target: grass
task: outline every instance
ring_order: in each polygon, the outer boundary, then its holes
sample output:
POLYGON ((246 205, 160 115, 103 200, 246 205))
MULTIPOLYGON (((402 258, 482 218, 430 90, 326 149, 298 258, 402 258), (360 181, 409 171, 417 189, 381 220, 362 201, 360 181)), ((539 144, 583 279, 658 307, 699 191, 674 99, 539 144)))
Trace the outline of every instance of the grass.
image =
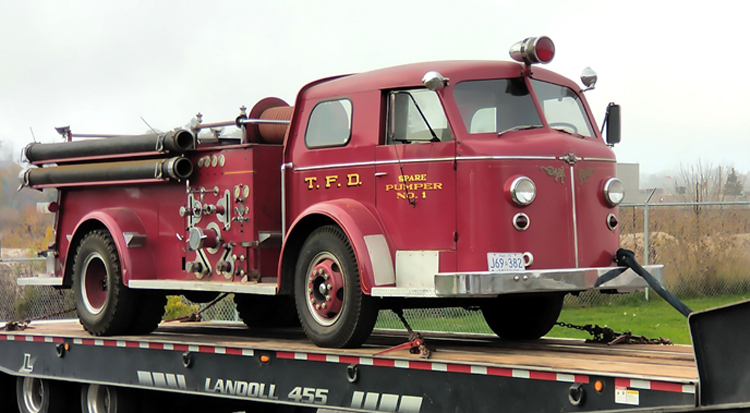
MULTIPOLYGON (((602 327, 609 327, 618 332, 631 331, 634 336, 645 336, 649 338, 667 338, 675 344, 691 344, 687 319, 658 296, 652 296, 651 301, 639 300, 627 300, 618 304, 581 307, 565 305, 558 321, 579 325, 596 324, 602 327)), ((405 316, 415 331, 447 331, 463 333, 492 333, 484 321, 481 313, 452 308, 447 309, 405 310, 405 316)), ((688 299, 683 300, 694 312, 750 299, 750 293, 688 299)), ((588 339, 592 337, 588 332, 554 326, 547 337, 588 339)), ((392 312, 383 310, 379 316, 376 328, 395 329, 402 330, 403 326, 392 312)))
MULTIPOLYGON (((676 344, 691 344, 687 319, 670 305, 660 298, 656 297, 647 302, 584 308, 564 308, 560 316, 559 321, 578 325, 597 324, 603 327, 609 327, 618 332, 632 331, 633 335, 653 338, 664 337, 676 344)), ((750 299, 750 293, 739 295, 729 295, 688 299, 683 301, 694 311, 703 310, 750 299)), ((555 326, 547 336, 553 337, 576 338, 590 338, 591 336, 586 332, 555 326)))

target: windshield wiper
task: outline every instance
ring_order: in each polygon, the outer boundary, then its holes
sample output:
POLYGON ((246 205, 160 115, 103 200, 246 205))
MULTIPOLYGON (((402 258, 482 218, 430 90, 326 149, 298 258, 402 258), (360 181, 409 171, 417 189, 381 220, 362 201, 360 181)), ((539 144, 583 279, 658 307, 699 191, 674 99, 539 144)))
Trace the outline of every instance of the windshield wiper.
POLYGON ((505 133, 508 132, 525 130, 538 129, 544 127, 541 125, 519 125, 512 127, 503 131, 498 133, 498 137, 505 133))
POLYGON ((585 138, 582 134, 574 132, 572 132, 566 129, 562 128, 560 128, 552 127, 551 129, 565 133, 575 137, 581 138, 581 139, 585 138))

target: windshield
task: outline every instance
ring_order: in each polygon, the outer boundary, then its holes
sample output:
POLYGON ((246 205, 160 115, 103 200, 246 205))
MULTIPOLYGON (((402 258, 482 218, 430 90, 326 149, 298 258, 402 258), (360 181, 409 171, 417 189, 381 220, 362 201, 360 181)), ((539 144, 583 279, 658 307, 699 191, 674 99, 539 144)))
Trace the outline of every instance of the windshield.
MULTIPOLYGON (((515 130, 539 128, 543 125, 523 77, 512 79, 502 79, 467 81, 458 83, 454 89, 454 96, 464 123, 471 134, 492 132, 499 133, 515 130)), ((595 136, 578 96, 570 88, 535 80, 530 80, 550 127, 570 133, 586 136, 595 136)))
POLYGON ((459 108, 463 121, 467 128, 469 133, 481 133, 494 132, 498 133, 525 128, 542 127, 542 123, 525 82, 523 78, 516 78, 512 79, 505 79, 470 81, 460 82, 454 87, 454 96, 459 108))
POLYGON ((532 86, 540 103, 546 119, 550 127, 556 129, 585 136, 595 136, 584 110, 583 106, 577 94, 569 88, 536 80, 531 80, 532 86))

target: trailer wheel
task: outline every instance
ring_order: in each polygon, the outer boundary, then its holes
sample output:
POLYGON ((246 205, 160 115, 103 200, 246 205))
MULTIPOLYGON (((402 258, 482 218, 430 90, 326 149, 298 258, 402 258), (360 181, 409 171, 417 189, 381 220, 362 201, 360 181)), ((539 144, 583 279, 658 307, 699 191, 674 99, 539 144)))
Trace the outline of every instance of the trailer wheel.
POLYGON ((562 308, 564 294, 525 294, 521 295, 502 295, 480 306, 485 320, 489 326, 499 337, 510 340, 531 339, 537 339, 549 332, 557 320, 562 308))
POLYGON ((370 336, 376 320, 377 309, 373 300, 362 293, 357 263, 353 249, 346 236, 339 227, 330 225, 316 229, 307 239, 301 249, 295 275, 295 299, 298 316, 305 332, 314 344, 322 347, 345 348, 358 347, 370 336))
POLYGON ((68 410, 67 395, 61 383, 48 380, 30 377, 18 377, 16 381, 16 397, 18 409, 20 413, 64 413, 68 410))
POLYGON ((248 327, 255 328, 291 327, 299 324, 292 296, 274 296, 242 294, 236 294, 234 298, 239 316, 248 327))
POLYGON ((74 262, 73 275, 73 287, 77 313, 84 328, 95 336, 125 334, 133 322, 135 315, 135 294, 123 284, 119 257, 112 236, 105 230, 95 230, 90 232, 84 237, 77 250, 74 262))
POLYGON ((15 408, 16 404, 15 394, 14 389, 14 377, 0 372, 0 411, 10 411, 15 408))
POLYGON ((87 385, 83 385, 81 389, 81 409, 82 413, 132 413, 140 412, 139 406, 137 406, 137 397, 133 397, 129 389, 113 387, 102 385, 91 384, 87 385))

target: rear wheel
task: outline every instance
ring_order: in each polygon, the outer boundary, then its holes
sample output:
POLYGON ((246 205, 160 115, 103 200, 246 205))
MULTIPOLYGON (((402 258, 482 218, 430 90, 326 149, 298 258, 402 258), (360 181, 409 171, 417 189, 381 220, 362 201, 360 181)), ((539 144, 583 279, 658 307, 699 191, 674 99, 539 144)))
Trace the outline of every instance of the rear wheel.
POLYGON ((510 340, 531 339, 537 339, 543 336, 551 330, 558 318, 562 307, 564 294, 524 294, 522 295, 502 295, 481 305, 481 309, 485 320, 489 326, 499 337, 510 340))
POLYGON ((113 387, 102 385, 90 384, 82 386, 81 391, 81 409, 82 413, 135 413, 141 411, 137 403, 137 399, 129 389, 113 387))
POLYGON ((362 293, 358 268, 352 247, 343 231, 339 227, 330 225, 319 228, 312 232, 301 249, 295 275, 295 299, 298 316, 307 336, 317 345, 322 347, 345 348, 358 347, 370 336, 376 320, 377 309, 373 300, 362 293))
POLYGON ((64 413, 68 411, 67 394, 62 383, 48 380, 30 377, 18 377, 16 383, 16 396, 18 409, 20 413, 64 413))
POLYGON ((123 334, 127 333, 136 315, 136 295, 123 284, 119 257, 112 236, 105 230, 95 230, 90 232, 83 238, 77 250, 74 262, 73 275, 73 287, 77 313, 81 323, 87 331, 96 336, 123 334))
POLYGON ((131 326, 127 330, 128 334, 147 334, 155 330, 160 323, 165 312, 165 307, 167 303, 167 299, 165 293, 158 291, 136 290, 130 292, 137 296, 137 305, 131 326))
POLYGON ((247 326, 251 328, 259 328, 288 327, 299 325, 299 321, 295 310, 294 299, 290 296, 273 296, 241 294, 236 294, 234 298, 237 308, 240 317, 247 326))

